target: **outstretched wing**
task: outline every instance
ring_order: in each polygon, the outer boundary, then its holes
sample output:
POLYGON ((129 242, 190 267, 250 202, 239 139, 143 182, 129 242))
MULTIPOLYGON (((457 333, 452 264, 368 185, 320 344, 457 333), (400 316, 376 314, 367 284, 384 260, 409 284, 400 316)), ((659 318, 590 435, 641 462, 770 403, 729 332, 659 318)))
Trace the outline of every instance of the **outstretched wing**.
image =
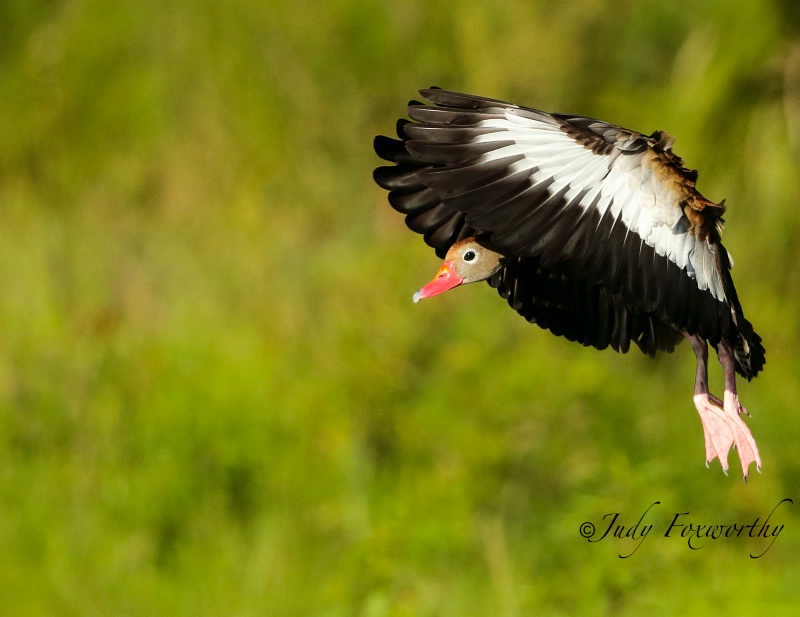
POLYGON ((677 329, 700 335, 713 343, 733 335, 733 305, 738 305, 728 271, 729 259, 718 238, 724 205, 711 203, 695 190, 696 172, 686 169, 671 149, 673 140, 660 131, 649 136, 589 118, 549 113, 474 96, 432 89, 420 93, 434 105, 412 102, 407 110, 413 122, 398 123, 399 141, 379 137, 374 144, 379 155, 397 165, 376 169, 375 180, 390 191, 391 205, 405 214, 409 228, 424 234, 427 242, 441 254, 454 242, 470 235, 486 235, 506 254, 525 259, 536 258, 542 267, 555 268, 604 287, 607 293, 620 296, 633 308, 658 317, 677 329))

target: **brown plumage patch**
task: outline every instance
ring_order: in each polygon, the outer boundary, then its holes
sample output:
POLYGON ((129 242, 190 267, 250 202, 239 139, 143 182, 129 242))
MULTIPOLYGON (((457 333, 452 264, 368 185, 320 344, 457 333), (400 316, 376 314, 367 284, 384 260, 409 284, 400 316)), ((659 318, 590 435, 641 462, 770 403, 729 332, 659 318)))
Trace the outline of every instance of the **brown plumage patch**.
POLYGON ((698 172, 683 165, 682 159, 671 150, 674 139, 661 130, 650 136, 651 143, 647 155, 643 160, 643 165, 649 166, 658 179, 669 187, 677 202, 690 224, 690 233, 703 240, 719 241, 726 204, 724 200, 718 204, 711 202, 697 191, 696 186, 698 172))

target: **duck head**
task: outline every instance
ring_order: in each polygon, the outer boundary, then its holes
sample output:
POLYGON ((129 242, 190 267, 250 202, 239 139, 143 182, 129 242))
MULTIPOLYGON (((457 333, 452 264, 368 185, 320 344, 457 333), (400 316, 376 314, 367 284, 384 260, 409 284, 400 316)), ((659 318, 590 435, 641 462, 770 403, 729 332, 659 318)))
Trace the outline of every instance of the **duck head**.
POLYGON ((486 241, 470 237, 456 243, 448 250, 443 263, 435 278, 413 295, 413 300, 416 304, 420 299, 437 295, 461 285, 486 280, 499 271, 502 266, 502 255, 489 247, 486 241))

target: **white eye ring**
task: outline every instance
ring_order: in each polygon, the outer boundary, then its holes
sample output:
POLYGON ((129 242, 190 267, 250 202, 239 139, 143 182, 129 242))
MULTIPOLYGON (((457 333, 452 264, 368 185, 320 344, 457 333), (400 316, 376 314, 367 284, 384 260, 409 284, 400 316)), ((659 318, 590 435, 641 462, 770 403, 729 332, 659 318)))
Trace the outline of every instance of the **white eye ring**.
POLYGON ((474 261, 477 257, 477 255, 475 251, 471 249, 467 249, 462 256, 463 261, 468 262, 470 262, 474 261))

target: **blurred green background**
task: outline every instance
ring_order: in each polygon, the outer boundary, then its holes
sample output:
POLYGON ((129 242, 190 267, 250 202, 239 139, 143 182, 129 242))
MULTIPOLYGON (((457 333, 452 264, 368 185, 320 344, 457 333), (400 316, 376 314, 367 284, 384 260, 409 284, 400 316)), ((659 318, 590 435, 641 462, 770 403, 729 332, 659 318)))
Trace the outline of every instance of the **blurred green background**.
MULTIPOLYGON (((622 1, 267 1, 39 1, 0 4, 0 612, 4 615, 221 615, 426 616, 795 614, 800 576, 800 464, 796 415, 800 402, 797 351, 800 340, 800 182, 800 10, 794 0, 622 1), (737 261, 734 275, 744 307, 769 349, 765 373, 740 391, 764 460, 764 472, 743 485, 732 454, 732 476, 704 467, 702 430, 691 400, 695 360, 689 347, 657 360, 584 349, 526 324, 487 286, 472 286, 414 306, 410 295, 435 274, 439 260, 403 223, 371 180, 373 135, 390 132, 416 90, 433 84, 549 109, 593 116, 643 131, 667 129, 710 200, 729 198, 725 242, 737 261), (786 528, 763 558, 764 539, 718 539, 693 552, 682 539, 661 537, 676 512, 691 512, 688 523, 748 523, 765 516, 783 497, 795 498, 772 517, 786 528), (578 526, 616 511, 630 525, 656 500, 647 520, 656 527, 632 557, 628 539, 587 543, 578 526)), ((711 389, 721 395, 721 372, 714 362, 711 389)))

